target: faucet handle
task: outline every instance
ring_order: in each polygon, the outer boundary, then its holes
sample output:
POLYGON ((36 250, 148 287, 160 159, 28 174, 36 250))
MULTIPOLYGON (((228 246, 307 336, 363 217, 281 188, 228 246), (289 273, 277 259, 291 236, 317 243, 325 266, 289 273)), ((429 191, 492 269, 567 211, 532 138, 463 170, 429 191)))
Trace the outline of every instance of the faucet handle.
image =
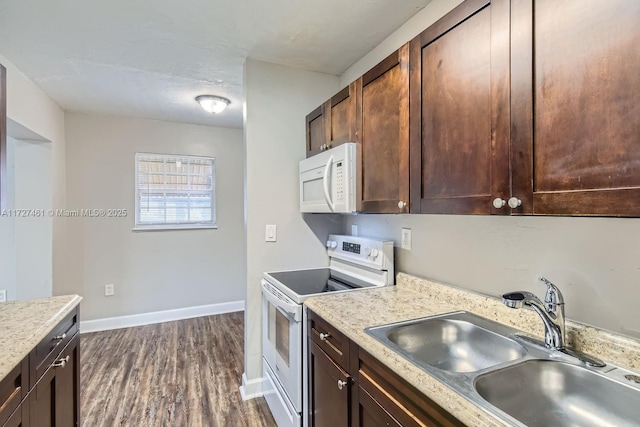
POLYGON ((543 276, 539 276, 538 279, 547 285, 547 289, 544 301, 547 307, 548 311, 552 311, 555 312, 555 306, 559 305, 564 304, 564 299, 562 294, 558 287, 550 281, 543 276))

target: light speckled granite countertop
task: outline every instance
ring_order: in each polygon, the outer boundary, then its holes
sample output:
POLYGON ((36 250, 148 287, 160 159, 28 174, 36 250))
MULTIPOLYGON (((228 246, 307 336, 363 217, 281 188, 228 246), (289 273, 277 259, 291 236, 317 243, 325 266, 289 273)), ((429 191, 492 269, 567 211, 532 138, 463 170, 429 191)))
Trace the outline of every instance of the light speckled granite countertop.
POLYGON ((5 378, 8 373, 25 358, 34 347, 68 314, 79 304, 82 299, 79 295, 68 295, 55 297, 27 300, 13 301, 0 303, 0 352, 3 356, 0 360, 0 381, 5 378))
MULTIPOLYGON (((305 305, 325 319, 357 344, 465 424, 472 426, 502 426, 507 425, 493 415, 488 413, 412 363, 364 332, 364 328, 400 321, 464 310, 521 330, 539 337, 543 337, 543 327, 538 315, 531 310, 512 310, 506 307, 497 299, 401 273, 398 273, 396 286, 362 291, 330 294, 306 299, 305 305)), ((569 345, 619 366, 634 370, 640 370, 640 342, 636 340, 572 322, 567 320, 567 332, 569 345)))

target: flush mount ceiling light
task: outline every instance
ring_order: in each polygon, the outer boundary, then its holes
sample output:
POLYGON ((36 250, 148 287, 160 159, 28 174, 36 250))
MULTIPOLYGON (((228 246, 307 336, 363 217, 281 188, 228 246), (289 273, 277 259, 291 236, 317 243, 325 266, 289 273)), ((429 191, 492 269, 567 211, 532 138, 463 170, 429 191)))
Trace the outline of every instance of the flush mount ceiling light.
POLYGON ((194 98, 201 106, 204 110, 210 113, 220 113, 230 104, 230 100, 222 97, 211 95, 201 95, 194 98))

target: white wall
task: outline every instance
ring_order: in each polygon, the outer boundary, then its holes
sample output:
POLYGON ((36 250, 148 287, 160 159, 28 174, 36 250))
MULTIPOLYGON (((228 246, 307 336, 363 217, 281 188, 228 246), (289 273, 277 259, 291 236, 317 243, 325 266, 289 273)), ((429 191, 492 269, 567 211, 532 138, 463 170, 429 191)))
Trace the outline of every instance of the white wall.
POLYGON ((244 135, 246 151, 245 167, 246 179, 247 301, 245 316, 245 374, 249 381, 261 377, 261 294, 260 281, 263 272, 268 271, 326 265, 327 260, 324 243, 329 232, 341 231, 343 218, 330 215, 309 215, 304 217, 299 213, 298 162, 305 157, 305 116, 338 90, 339 77, 290 68, 249 59, 244 66, 245 98, 244 135), (266 224, 277 224, 277 243, 268 243, 264 241, 266 224))
MULTIPOLYGON (((640 219, 523 217, 459 216, 442 215, 361 215, 346 218, 345 231, 349 231, 352 224, 359 224, 359 234, 389 238, 399 242, 402 227, 412 228, 413 251, 396 249, 397 270, 434 279, 495 296, 511 290, 524 289, 543 296, 544 286, 536 281, 536 276, 543 274, 556 283, 564 293, 568 318, 640 338, 640 318, 637 306, 640 296, 640 219)), ((382 43, 344 73, 341 80, 343 86, 353 80, 438 19, 458 4, 459 0, 435 0, 382 43)))
POLYGON ((28 299, 52 296, 52 228, 53 218, 46 214, 47 210, 52 209, 52 144, 47 142, 26 141, 14 140, 15 168, 14 174, 15 198, 15 208, 45 210, 45 216, 28 216, 15 218, 16 299, 28 299))
POLYGON ((127 209, 129 215, 124 218, 68 218, 69 257, 74 261, 69 273, 69 283, 84 297, 81 315, 86 320, 136 314, 195 306, 240 301, 245 299, 243 217, 243 143, 241 129, 226 129, 149 120, 66 113, 67 159, 67 193, 69 209, 127 209), (216 158, 216 196, 218 229, 134 232, 134 156, 136 152, 144 152, 212 156, 216 158), (104 284, 115 283, 115 296, 104 297, 104 284))
POLYGON ((415 15, 361 59, 357 61, 343 73, 340 79, 340 87, 345 87, 351 82, 355 80, 404 44, 412 39, 423 31, 459 4, 464 0, 434 0, 415 15))
MULTIPOLYGON (((14 300, 17 298, 16 285, 16 269, 15 226, 15 218, 10 216, 0 216, 0 289, 5 289, 7 292, 7 300, 14 300)), ((16 140, 9 137, 7 140, 7 175, 6 192, 4 196, 6 197, 6 203, 5 207, 7 210, 15 208, 15 188, 14 184, 15 180, 15 148, 16 140)))
MULTIPOLYGON (((51 173, 52 203, 54 207, 63 207, 66 201, 65 194, 65 146, 64 111, 53 101, 35 84, 31 81, 6 58, 0 54, 0 63, 7 68, 7 117, 33 133, 51 142, 51 173)), ((68 261, 66 249, 65 224, 66 220, 61 218, 54 218, 52 225, 53 243, 52 254, 53 284, 53 294, 59 295, 73 291, 68 287, 65 273, 68 261)))

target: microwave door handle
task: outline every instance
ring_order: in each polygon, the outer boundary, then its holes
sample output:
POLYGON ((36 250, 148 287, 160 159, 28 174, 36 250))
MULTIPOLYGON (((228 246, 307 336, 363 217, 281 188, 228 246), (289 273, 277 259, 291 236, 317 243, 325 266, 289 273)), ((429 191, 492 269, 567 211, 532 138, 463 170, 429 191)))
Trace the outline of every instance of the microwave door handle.
POLYGON ((330 156, 330 157, 326 164, 323 176, 323 185, 325 198, 326 202, 330 209, 332 213, 335 209, 331 198, 329 188, 329 175, 333 161, 334 156, 330 156))

